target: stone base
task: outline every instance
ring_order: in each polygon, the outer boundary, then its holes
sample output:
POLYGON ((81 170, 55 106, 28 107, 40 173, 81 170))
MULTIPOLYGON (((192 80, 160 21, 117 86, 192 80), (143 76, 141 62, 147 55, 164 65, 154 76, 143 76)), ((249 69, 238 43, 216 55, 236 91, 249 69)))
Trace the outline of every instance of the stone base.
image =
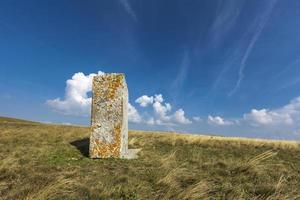
POLYGON ((124 158, 127 159, 137 159, 138 157, 138 155, 137 154, 142 150, 140 149, 129 149, 128 148, 127 153, 124 158))

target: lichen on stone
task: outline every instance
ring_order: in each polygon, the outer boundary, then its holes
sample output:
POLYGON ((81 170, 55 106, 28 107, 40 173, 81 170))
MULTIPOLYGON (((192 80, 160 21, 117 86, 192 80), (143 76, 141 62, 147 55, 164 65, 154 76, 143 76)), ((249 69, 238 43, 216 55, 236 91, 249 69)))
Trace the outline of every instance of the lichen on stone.
POLYGON ((98 75, 93 78, 93 86, 91 126, 90 149, 90 158, 106 158, 110 157, 121 158, 127 156, 128 146, 128 122, 127 115, 128 91, 124 74, 120 74, 112 73, 113 74, 98 75))

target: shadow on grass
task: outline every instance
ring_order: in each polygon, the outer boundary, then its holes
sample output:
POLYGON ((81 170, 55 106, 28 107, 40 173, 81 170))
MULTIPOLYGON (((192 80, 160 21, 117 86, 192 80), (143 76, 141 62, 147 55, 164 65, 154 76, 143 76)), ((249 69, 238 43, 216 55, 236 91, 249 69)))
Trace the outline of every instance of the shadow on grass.
POLYGON ((80 151, 83 156, 88 157, 89 157, 89 147, 90 139, 88 138, 83 138, 85 139, 76 140, 70 143, 70 144, 74 146, 80 151))

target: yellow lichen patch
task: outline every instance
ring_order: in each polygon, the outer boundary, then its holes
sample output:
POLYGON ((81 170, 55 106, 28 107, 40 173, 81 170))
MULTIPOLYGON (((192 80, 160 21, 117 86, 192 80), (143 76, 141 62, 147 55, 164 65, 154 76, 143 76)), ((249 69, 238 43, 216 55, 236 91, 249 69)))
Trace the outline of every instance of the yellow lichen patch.
POLYGON ((106 97, 108 101, 109 100, 114 99, 116 94, 117 89, 121 86, 123 86, 124 79, 124 75, 122 74, 118 74, 116 75, 106 75, 104 79, 104 77, 99 77, 95 76, 94 78, 93 85, 93 94, 96 96, 103 95, 103 97, 106 97), (103 94, 103 93, 106 88, 107 90, 107 94, 103 94))
POLYGON ((119 87, 122 86, 123 76, 124 75, 116 75, 118 76, 114 76, 113 80, 112 78, 108 78, 112 80, 109 81, 108 90, 108 99, 110 99, 110 100, 115 98, 116 92, 119 87))

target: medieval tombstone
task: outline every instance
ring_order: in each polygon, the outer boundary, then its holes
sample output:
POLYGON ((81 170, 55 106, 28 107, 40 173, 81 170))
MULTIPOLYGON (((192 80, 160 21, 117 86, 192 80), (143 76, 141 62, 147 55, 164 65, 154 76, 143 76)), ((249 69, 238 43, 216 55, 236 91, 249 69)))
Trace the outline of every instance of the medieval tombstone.
POLYGON ((92 92, 91 127, 92 130, 90 138, 90 157, 93 158, 135 158, 136 156, 137 150, 128 150, 128 118, 127 114, 128 96, 128 90, 124 74, 114 73, 109 74, 106 74, 94 76, 93 81, 92 92))

